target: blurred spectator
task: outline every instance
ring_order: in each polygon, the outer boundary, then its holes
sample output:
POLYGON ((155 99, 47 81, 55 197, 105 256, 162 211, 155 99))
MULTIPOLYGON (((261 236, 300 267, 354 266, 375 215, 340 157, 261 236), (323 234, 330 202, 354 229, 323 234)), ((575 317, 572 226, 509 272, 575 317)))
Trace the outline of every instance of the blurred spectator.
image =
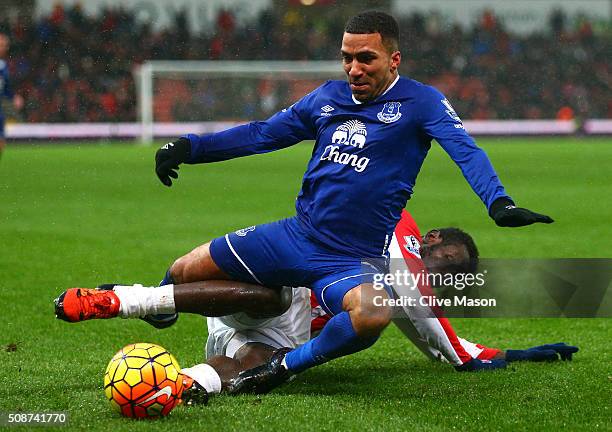
MULTIPOLYGON (((22 97, 14 92, 10 81, 9 74, 8 65, 5 60, 9 51, 10 43, 9 37, 5 33, 0 33, 0 103, 2 103, 2 99, 6 98, 11 100, 15 110, 20 110, 23 106, 24 102, 22 97)), ((5 133, 4 116, 2 106, 0 106, 0 156, 1 158, 5 145, 5 133)))
MULTIPOLYGON (((341 8, 329 8, 322 14, 306 14, 297 9, 268 9, 252 22, 240 23, 229 9, 220 12, 211 31, 198 34, 190 32, 185 11, 178 11, 171 28, 155 31, 149 25, 138 24, 133 14, 124 8, 107 9, 98 17, 85 15, 78 4, 67 8, 57 5, 49 15, 36 21, 23 17, 12 23, 0 22, 0 29, 6 28, 14 42, 8 62, 16 91, 26 96, 24 119, 35 122, 136 121, 136 105, 133 66, 149 59, 296 60, 337 60, 344 17, 341 8)), ((576 25, 561 11, 552 12, 548 30, 533 35, 517 35, 508 33, 492 11, 486 10, 471 30, 445 24, 439 14, 420 15, 416 13, 398 18, 402 34, 402 74, 439 87, 451 100, 465 119, 550 118, 586 117, 612 118, 610 54, 612 50, 612 36, 609 31, 596 35, 591 24, 584 16, 576 20, 576 25)), ((291 92, 265 80, 245 80, 243 84, 209 85, 196 82, 163 86, 160 92, 177 95, 174 100, 155 108, 164 120, 200 120, 190 111, 223 113, 229 118, 240 116, 268 116, 291 92), (241 113, 233 112, 232 95, 241 94, 241 113), (182 106, 176 102, 180 94, 182 106)))

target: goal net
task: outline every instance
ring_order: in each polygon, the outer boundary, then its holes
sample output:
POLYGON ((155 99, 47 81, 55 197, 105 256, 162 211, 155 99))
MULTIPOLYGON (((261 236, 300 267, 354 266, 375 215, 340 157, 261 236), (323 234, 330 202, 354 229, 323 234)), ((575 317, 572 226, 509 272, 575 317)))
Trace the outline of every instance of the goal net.
POLYGON ((141 126, 141 138, 144 143, 150 143, 156 137, 194 133, 203 134, 225 129, 233 125, 254 120, 262 120, 287 107, 329 79, 346 79, 339 61, 150 61, 142 64, 136 72, 140 122, 141 126))

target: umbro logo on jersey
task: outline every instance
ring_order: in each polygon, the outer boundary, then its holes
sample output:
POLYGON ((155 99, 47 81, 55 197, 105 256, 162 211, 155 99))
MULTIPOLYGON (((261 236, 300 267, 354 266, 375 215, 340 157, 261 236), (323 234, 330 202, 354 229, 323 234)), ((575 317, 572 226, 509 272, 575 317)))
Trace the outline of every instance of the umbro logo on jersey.
POLYGON ((161 149, 167 150, 168 148, 169 150, 169 148, 174 146, 174 143, 170 142, 161 147, 161 149))
POLYGON ((329 105, 324 105, 326 106, 321 107, 321 115, 324 116, 331 116, 331 111, 335 110, 334 109, 333 107, 329 105))
POLYGON ((292 108, 295 104, 295 103, 291 105, 287 108, 282 109, 283 114, 285 112, 286 112, 292 108))

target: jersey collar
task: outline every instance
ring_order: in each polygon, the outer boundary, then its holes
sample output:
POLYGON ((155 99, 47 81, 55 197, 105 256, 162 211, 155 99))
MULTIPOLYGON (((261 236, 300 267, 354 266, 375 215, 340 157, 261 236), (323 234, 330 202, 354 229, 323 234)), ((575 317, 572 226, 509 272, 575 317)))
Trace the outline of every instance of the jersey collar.
MULTIPOLYGON (((399 74, 398 75, 394 81, 392 83, 377 99, 383 96, 389 92, 396 84, 399 80, 400 77, 399 74)), ((363 103, 359 101, 358 101, 351 92, 351 97, 354 103, 359 105, 363 103)))

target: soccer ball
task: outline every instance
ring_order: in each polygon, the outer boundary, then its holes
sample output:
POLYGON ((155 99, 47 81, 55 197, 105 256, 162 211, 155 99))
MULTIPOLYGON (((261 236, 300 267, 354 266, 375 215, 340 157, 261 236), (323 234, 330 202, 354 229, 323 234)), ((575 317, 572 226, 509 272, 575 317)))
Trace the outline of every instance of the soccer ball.
POLYGON ((115 410, 128 417, 144 418, 165 416, 179 403, 183 390, 183 378, 180 367, 174 356, 160 346, 149 343, 137 343, 126 346, 116 353, 109 363, 105 371, 104 382, 105 395, 115 410))

